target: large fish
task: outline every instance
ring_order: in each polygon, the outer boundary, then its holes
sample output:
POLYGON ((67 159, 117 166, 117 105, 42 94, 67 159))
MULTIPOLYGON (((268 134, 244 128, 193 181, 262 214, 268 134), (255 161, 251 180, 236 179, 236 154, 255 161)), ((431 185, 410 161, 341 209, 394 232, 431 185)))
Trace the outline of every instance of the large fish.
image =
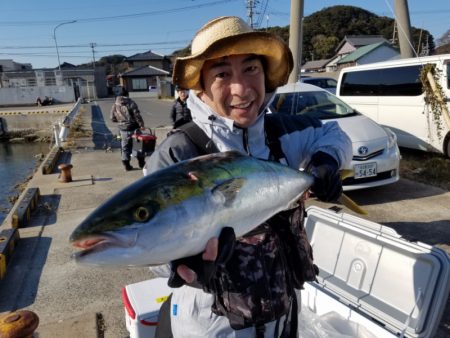
POLYGON ((75 254, 76 261, 83 264, 98 265, 146 266, 163 264, 176 259, 200 253, 204 250, 208 239, 218 235, 223 227, 229 226, 233 227, 237 237, 245 234, 275 214, 293 206, 300 197, 313 183, 313 179, 310 175, 277 163, 253 158, 234 151, 201 156, 175 164, 138 180, 113 196, 90 214, 72 233, 70 241, 75 247, 83 249, 75 254))

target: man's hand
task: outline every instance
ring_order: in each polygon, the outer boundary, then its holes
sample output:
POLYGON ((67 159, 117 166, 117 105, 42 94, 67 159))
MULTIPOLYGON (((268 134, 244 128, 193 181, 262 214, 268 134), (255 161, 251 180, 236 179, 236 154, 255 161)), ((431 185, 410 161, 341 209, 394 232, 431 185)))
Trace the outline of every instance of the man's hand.
POLYGON ((171 262, 172 271, 167 284, 171 287, 180 287, 186 283, 190 284, 197 282, 203 286, 209 283, 216 270, 217 265, 226 263, 230 258, 234 250, 235 236, 233 228, 229 227, 224 227, 220 233, 219 238, 215 237, 208 240, 204 252, 200 254, 176 260, 171 262))
MULTIPOLYGON (((205 250, 202 255, 202 260, 207 261, 213 262, 216 260, 218 252, 218 245, 219 241, 217 237, 215 237, 208 240, 205 250)), ((177 272, 180 277, 185 280, 185 282, 189 284, 194 282, 197 278, 195 271, 183 264, 177 267, 177 272)))
POLYGON ((311 190, 319 200, 326 202, 333 202, 338 200, 342 193, 342 184, 338 164, 332 156, 320 151, 312 156, 310 165, 308 170, 314 177, 314 183, 311 190))

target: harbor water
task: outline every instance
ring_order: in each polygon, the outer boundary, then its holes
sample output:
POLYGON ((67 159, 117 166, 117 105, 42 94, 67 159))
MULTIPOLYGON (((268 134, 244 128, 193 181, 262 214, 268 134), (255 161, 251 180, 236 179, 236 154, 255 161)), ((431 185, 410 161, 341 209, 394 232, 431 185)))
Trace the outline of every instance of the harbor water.
POLYGON ((11 202, 14 198, 19 196, 21 192, 19 185, 27 180, 37 168, 40 163, 40 158, 48 154, 50 150, 50 144, 46 143, 33 143, 13 144, 4 142, 0 142, 0 224, 2 223, 13 206, 11 202))

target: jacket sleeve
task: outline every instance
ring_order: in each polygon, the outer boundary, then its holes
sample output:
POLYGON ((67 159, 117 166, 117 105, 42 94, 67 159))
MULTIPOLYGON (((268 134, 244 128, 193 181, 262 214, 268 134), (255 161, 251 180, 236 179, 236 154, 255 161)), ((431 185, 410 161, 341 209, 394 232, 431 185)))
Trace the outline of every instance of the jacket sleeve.
POLYGON ((115 104, 113 104, 110 112, 110 118, 112 122, 118 122, 117 117, 115 115, 115 106, 116 108, 115 104))
POLYGON ((146 163, 144 169, 145 175, 148 175, 160 169, 164 168, 180 161, 199 156, 200 153, 190 139, 181 131, 176 131, 165 139, 156 149, 152 154, 152 155, 146 158, 146 163))
POLYGON ((174 103, 171 109, 171 118, 173 123, 177 122, 176 121, 176 103, 174 103))
POLYGON ((319 120, 301 116, 296 116, 282 115, 277 122, 278 125, 281 145, 291 167, 300 168, 305 168, 310 161, 313 154, 319 151, 325 152, 334 158, 337 162, 341 170, 344 167, 351 161, 352 155, 352 144, 350 139, 346 133, 340 128, 337 122, 333 121, 323 123, 319 120))

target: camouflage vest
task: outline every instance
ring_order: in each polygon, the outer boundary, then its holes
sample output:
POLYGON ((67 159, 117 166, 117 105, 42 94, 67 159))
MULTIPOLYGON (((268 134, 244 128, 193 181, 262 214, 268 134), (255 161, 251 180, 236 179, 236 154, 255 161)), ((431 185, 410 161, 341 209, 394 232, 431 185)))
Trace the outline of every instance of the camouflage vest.
POLYGON ((215 314, 225 316, 229 319, 231 327, 237 330, 252 326, 259 326, 271 321, 276 320, 289 313, 294 295, 294 288, 301 289, 305 281, 314 281, 318 270, 313 263, 312 249, 309 243, 303 226, 304 212, 303 203, 300 206, 292 210, 282 212, 273 217, 249 233, 238 239, 235 245, 233 254, 229 261, 223 265, 218 265, 217 270, 210 284, 204 289, 214 295, 214 302, 212 310, 215 314))

